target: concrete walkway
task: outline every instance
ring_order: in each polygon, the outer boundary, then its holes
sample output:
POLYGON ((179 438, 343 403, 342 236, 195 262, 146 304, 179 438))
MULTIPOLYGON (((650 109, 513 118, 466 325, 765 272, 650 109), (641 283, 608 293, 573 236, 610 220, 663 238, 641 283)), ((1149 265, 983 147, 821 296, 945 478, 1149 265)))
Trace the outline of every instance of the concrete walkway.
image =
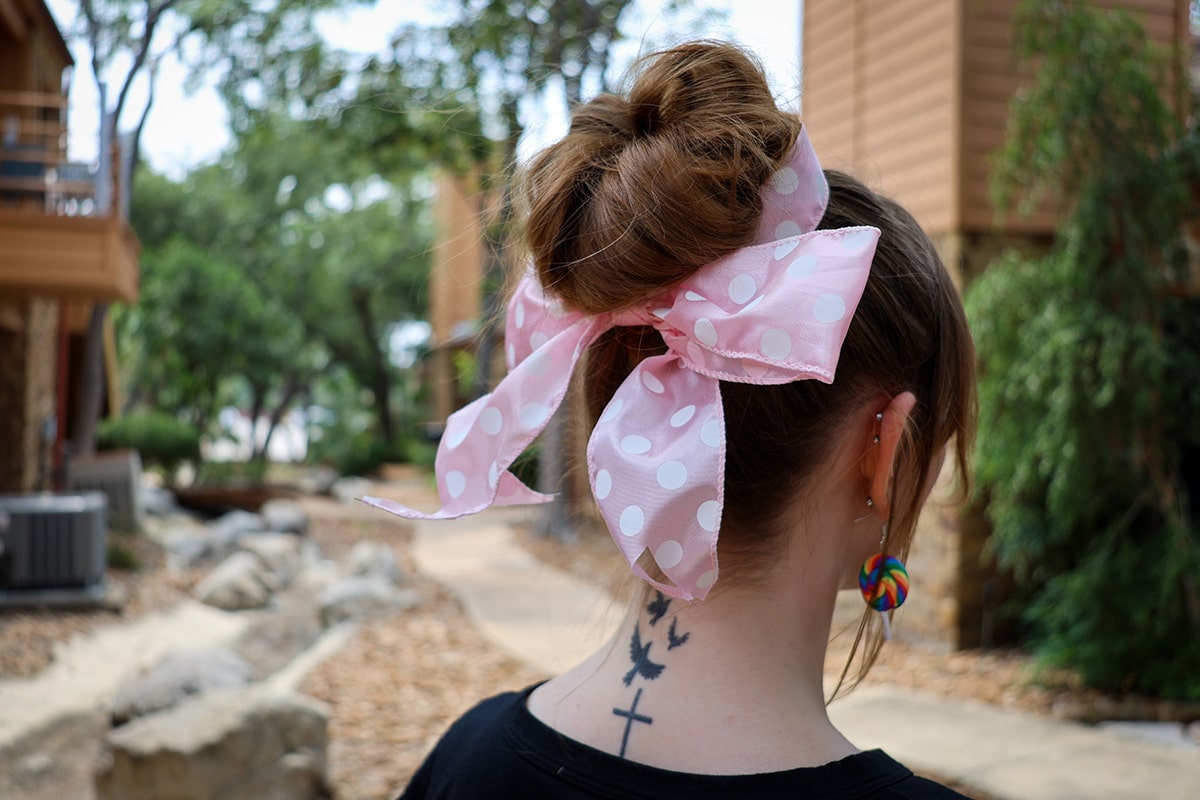
MULTIPOLYGON (((1139 797, 1160 800, 1197 800, 1200 796, 1200 748, 1152 744, 1122 734, 892 687, 861 688, 830 706, 832 721, 862 749, 880 747, 914 769, 967 784, 1004 800, 1126 800, 1139 797)), ((506 651, 550 675, 575 664, 605 640, 626 610, 602 592, 538 561, 516 543, 510 525, 526 512, 505 509, 453 522, 418 523, 415 551, 419 569, 457 591, 478 627, 506 651)))

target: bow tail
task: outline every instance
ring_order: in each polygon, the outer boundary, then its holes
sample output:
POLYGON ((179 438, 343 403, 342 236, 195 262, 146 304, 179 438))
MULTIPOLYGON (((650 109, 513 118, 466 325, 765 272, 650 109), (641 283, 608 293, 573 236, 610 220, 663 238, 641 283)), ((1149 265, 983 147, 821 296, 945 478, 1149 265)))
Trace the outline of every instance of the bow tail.
POLYGON ((717 538, 723 506, 725 447, 724 418, 718 380, 689 370, 676 355, 670 353, 643 360, 619 387, 593 431, 588 447, 589 475, 598 506, 615 541, 634 572, 667 595, 688 600, 704 599, 717 577, 717 538))
POLYGON ((390 500, 363 496, 362 502, 408 519, 450 519, 476 513, 492 505, 500 506, 549 502, 554 496, 540 493, 524 485, 508 469, 544 428, 564 399, 572 372, 583 353, 605 327, 601 321, 588 317, 566 328, 525 358, 489 393, 449 416, 434 465, 442 508, 429 514, 390 500))

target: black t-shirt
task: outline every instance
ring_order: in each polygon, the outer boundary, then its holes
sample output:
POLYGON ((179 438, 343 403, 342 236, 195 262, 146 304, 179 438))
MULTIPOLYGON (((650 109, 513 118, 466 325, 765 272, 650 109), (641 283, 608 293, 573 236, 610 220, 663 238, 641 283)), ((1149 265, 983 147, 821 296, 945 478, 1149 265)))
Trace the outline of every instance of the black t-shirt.
POLYGON ((838 800, 963 800, 963 795, 918 776, 879 750, 862 752, 822 766, 748 775, 696 775, 640 765, 566 738, 532 716, 525 703, 534 686, 520 692, 505 693, 481 702, 452 725, 413 777, 399 800, 448 800, 492 798, 576 800, 599 798, 657 800, 729 800, 733 798, 768 800, 772 798, 838 800))

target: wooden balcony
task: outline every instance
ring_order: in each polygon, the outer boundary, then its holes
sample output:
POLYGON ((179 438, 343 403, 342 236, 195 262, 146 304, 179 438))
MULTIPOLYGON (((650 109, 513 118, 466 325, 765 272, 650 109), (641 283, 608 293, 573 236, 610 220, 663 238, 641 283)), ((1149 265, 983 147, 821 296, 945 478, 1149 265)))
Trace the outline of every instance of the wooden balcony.
POLYGON ((107 154, 113 167, 107 194, 103 190, 101 173, 89 165, 67 161, 66 99, 63 95, 28 92, 0 92, 0 299, 13 296, 40 295, 95 302, 133 302, 137 298, 139 243, 125 220, 116 211, 103 212, 101 207, 119 208, 116 152, 107 154))

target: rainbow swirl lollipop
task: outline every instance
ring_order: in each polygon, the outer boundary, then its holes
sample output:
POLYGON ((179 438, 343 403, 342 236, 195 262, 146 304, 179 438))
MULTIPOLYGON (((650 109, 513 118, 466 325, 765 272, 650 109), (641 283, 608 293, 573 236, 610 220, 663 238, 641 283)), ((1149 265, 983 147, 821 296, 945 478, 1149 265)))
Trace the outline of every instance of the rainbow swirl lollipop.
POLYGON ((909 577, 903 564, 897 557, 875 554, 864 563, 859 576, 859 584, 863 597, 870 608, 882 612, 898 608, 906 599, 909 587, 909 577))

